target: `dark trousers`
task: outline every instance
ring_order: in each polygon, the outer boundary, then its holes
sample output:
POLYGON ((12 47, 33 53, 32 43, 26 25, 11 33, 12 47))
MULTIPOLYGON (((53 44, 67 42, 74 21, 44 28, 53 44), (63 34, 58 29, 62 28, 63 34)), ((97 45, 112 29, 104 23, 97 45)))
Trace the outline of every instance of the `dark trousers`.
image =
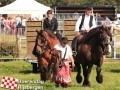
POLYGON ((61 34, 57 32, 56 34, 57 38, 61 41, 62 39, 62 35, 61 34))
POLYGON ((79 38, 77 35, 72 41, 72 51, 77 51, 77 45, 79 38))

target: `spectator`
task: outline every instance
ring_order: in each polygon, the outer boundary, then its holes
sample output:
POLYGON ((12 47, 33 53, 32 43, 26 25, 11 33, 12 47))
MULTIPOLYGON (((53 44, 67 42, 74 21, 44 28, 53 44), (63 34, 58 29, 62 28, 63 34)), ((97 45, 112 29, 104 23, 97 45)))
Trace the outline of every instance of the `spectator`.
POLYGON ((5 23, 5 18, 3 16, 1 19, 1 33, 4 33, 5 23))
POLYGON ((24 16, 22 19, 22 35, 25 35, 26 23, 26 18, 24 16))
POLYGON ((110 27, 111 20, 106 16, 105 18, 106 26, 106 27, 110 27))
POLYGON ((74 15, 74 19, 78 19, 79 18, 79 14, 78 14, 77 10, 75 10, 74 15))
POLYGON ((100 26, 101 24, 102 18, 100 14, 98 14, 96 18, 97 24, 97 26, 100 26))
POLYGON ((21 23, 21 19, 19 15, 18 15, 15 20, 16 24, 16 34, 20 34, 22 25, 21 23))

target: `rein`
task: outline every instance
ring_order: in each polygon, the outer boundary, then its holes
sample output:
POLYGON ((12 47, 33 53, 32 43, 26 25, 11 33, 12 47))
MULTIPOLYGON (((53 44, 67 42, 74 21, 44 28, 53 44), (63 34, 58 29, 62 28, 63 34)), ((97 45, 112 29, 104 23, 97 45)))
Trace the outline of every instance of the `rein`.
POLYGON ((49 49, 50 49, 49 45, 47 45, 47 41, 44 37, 40 36, 39 35, 38 40, 39 38, 44 41, 42 42, 44 43, 38 43, 37 41, 37 46, 39 46, 40 47, 42 51, 38 51, 39 54, 43 54, 45 52, 49 49))

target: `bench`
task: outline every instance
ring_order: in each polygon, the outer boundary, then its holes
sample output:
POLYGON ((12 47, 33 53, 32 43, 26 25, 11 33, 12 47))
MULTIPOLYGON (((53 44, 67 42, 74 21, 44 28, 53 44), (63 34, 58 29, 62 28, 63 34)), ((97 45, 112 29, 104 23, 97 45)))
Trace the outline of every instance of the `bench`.
POLYGON ((31 63, 32 67, 32 72, 34 73, 38 73, 39 71, 38 64, 37 60, 29 60, 28 58, 27 62, 31 63))

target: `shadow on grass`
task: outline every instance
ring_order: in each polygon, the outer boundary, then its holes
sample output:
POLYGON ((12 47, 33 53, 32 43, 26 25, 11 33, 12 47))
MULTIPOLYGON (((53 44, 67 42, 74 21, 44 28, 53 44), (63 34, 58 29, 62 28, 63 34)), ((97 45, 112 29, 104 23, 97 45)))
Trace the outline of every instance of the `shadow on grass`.
POLYGON ((110 72, 116 73, 120 73, 120 69, 114 69, 110 70, 110 72))
POLYGON ((20 71, 19 73, 25 74, 29 74, 33 72, 30 70, 23 70, 25 71, 20 71))
MULTIPOLYGON (((56 87, 54 83, 50 85, 45 84, 44 88, 47 90, 65 90, 65 89, 68 90, 75 90, 77 88, 79 88, 79 89, 82 88, 84 89, 85 88, 85 90, 90 89, 91 90, 93 88, 91 87, 85 87, 83 86, 80 84, 68 85, 67 88, 63 88, 60 84, 59 87, 56 87), (52 89, 51 88, 52 86, 52 89)), ((77 89, 77 90, 78 90, 78 89, 77 89)))

